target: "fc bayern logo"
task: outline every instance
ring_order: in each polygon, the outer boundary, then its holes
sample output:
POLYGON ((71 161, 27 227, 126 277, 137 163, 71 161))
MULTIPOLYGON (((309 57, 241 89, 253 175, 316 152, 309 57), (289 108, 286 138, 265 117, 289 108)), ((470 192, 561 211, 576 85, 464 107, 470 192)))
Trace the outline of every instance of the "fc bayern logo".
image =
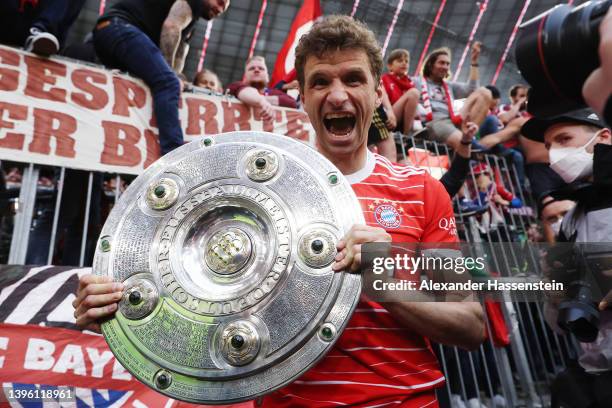
POLYGON ((401 224, 401 216, 398 211, 393 205, 387 204, 383 204, 376 207, 374 213, 377 223, 386 228, 398 228, 401 224))

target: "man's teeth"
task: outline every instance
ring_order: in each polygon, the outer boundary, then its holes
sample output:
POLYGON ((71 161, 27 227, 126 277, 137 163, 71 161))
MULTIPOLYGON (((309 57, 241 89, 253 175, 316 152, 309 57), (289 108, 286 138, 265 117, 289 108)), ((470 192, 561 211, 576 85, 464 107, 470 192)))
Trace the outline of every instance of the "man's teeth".
POLYGON ((325 116, 326 119, 331 119, 348 118, 352 118, 353 116, 352 114, 342 113, 330 113, 325 116))

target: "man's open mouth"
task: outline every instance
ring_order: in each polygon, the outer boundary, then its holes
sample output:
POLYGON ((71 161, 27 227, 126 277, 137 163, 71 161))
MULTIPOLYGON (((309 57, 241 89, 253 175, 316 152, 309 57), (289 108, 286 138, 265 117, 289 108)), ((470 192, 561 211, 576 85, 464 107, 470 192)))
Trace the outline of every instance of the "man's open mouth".
POLYGON ((343 112, 339 113, 330 113, 326 114, 323 120, 325 126, 328 132, 338 136, 342 136, 347 135, 354 129, 356 123, 356 119, 354 114, 347 112, 343 112))

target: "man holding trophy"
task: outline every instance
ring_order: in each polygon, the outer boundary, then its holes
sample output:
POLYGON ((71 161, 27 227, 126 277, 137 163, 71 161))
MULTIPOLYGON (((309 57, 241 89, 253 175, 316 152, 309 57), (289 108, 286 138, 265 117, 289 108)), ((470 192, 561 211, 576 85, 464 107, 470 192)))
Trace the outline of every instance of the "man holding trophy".
MULTIPOLYGON (((381 103, 382 93, 380 78, 383 65, 381 51, 373 33, 364 25, 346 16, 329 16, 314 25, 311 31, 302 37, 296 51, 296 67, 301 99, 317 134, 316 145, 317 151, 334 164, 350 183, 359 201, 365 220, 363 225, 354 225, 338 243, 332 268, 335 272, 360 273, 361 245, 374 242, 457 242, 456 229, 440 227, 455 223, 450 199, 443 186, 423 169, 396 165, 367 149, 367 136, 374 110, 381 103)), ((398 406, 438 406, 434 389, 443 385, 444 378, 429 341, 470 349, 476 348, 483 341, 485 329, 482 310, 478 302, 401 302, 378 304, 362 296, 345 330, 327 355, 295 381, 265 396, 263 406, 333 406, 341 404, 355 406, 394 404, 398 406)), ((124 286, 106 276, 87 275, 81 278, 77 297, 73 303, 78 326, 99 332, 99 322, 113 316, 124 293, 124 286)))

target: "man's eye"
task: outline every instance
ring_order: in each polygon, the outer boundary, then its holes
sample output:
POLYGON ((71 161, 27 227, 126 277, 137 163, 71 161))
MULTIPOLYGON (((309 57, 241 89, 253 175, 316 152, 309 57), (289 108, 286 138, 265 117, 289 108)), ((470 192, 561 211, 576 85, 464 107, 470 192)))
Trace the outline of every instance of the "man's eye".
POLYGON ((357 76, 351 76, 346 79, 347 83, 355 85, 356 84, 361 84, 361 77, 357 76))
POLYGON ((325 79, 321 78, 317 78, 312 81, 312 86, 317 87, 324 86, 328 83, 327 82, 325 79))

